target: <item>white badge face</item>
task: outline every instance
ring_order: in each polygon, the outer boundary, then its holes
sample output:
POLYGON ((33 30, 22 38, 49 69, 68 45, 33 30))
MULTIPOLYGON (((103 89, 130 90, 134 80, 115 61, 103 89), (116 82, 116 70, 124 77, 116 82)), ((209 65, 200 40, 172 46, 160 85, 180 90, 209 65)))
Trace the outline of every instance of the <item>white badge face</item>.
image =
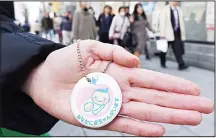
POLYGON ((88 82, 85 77, 84 77, 78 81, 73 90, 71 96, 71 105, 72 111, 76 119, 82 124, 88 127, 95 128, 101 127, 106 125, 112 121, 118 114, 120 110, 122 103, 122 95, 121 90, 117 82, 110 76, 106 74, 102 73, 92 73, 87 75, 87 77, 91 79, 91 82, 88 82))

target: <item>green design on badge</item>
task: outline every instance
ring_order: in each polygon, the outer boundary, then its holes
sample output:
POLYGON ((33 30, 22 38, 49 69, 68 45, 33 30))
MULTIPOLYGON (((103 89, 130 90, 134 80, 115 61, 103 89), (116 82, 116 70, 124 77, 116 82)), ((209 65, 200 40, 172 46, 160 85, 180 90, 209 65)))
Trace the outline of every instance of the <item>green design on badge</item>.
POLYGON ((117 98, 115 98, 115 99, 114 103, 115 102, 110 112, 110 113, 105 116, 101 118, 99 118, 95 120, 91 121, 93 120, 88 120, 88 119, 79 114, 77 115, 77 119, 81 122, 85 124, 87 126, 97 126, 102 124, 112 119, 115 113, 116 111, 117 113, 117 109, 119 105, 120 100, 117 98))
MULTIPOLYGON (((93 94, 91 98, 91 102, 86 102, 84 105, 84 111, 86 112, 90 112, 95 115, 96 115, 102 111, 106 105, 110 100, 110 98, 109 89, 107 88, 103 88, 105 89, 97 89, 97 90, 93 92, 93 94), (95 105, 98 105, 99 107, 95 109, 95 105)), ((91 82, 91 84, 96 85, 97 85, 98 78, 96 78, 92 77, 91 82)))

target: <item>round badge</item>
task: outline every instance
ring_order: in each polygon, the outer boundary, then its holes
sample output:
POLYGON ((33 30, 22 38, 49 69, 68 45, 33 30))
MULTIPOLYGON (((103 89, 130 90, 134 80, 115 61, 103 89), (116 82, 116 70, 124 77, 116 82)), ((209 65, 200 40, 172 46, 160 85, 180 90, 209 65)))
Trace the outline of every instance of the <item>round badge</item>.
POLYGON ((94 128, 98 128, 106 125, 110 123, 118 114, 120 110, 122 103, 122 95, 121 90, 117 82, 110 76, 104 73, 91 73, 86 76, 92 80, 89 82, 87 81, 85 77, 84 77, 78 81, 73 90, 71 96, 71 105, 72 111, 77 121, 78 121, 82 124, 88 127, 94 128))

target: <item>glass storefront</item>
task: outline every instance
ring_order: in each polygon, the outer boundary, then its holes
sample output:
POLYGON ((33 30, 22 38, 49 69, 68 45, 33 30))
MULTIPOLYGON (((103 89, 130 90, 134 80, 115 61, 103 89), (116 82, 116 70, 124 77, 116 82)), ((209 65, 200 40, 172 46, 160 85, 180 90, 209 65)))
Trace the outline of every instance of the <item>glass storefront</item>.
MULTIPOLYGON (((215 24, 214 23, 214 2, 180 2, 180 6, 183 12, 184 16, 186 35, 186 40, 193 41, 210 42, 214 42, 214 28, 215 24)), ((160 10, 166 6, 167 2, 140 2, 142 3, 147 15, 148 15, 149 19, 152 23, 153 27, 157 28, 157 22, 158 24, 160 10)), ((133 1, 134 2, 130 2, 130 10, 132 13, 135 4, 138 3, 133 1)))
POLYGON ((181 2, 181 8, 184 14, 185 25, 186 35, 186 39, 189 40, 200 41, 204 41, 213 42, 214 40, 214 2, 181 2))

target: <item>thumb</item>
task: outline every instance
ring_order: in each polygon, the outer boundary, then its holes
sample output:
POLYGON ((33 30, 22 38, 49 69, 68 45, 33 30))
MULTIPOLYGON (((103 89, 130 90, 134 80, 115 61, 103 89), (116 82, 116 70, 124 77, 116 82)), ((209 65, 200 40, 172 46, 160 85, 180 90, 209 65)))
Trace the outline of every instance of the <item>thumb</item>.
POLYGON ((92 45, 88 48, 90 48, 90 52, 99 57, 100 59, 105 60, 110 60, 117 64, 127 67, 137 67, 139 64, 139 58, 125 50, 125 49, 117 45, 114 45, 100 42, 96 41, 92 41, 92 45))

